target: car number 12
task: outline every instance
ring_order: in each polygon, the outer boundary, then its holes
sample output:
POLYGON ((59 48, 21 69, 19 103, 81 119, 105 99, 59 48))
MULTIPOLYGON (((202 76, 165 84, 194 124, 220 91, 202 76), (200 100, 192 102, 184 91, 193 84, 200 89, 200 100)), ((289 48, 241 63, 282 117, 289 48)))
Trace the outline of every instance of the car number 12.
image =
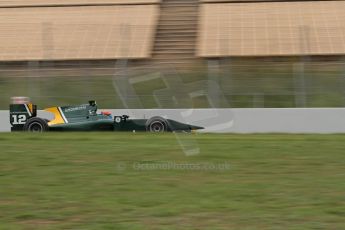
POLYGON ((12 125, 13 124, 15 125, 20 124, 25 124, 26 120, 26 115, 12 115, 13 121, 12 125))

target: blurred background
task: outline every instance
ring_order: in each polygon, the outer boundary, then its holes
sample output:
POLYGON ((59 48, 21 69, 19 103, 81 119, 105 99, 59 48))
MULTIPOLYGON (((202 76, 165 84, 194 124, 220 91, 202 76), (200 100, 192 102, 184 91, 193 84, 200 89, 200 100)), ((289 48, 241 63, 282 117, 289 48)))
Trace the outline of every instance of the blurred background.
POLYGON ((7 109, 11 96, 29 96, 41 109, 48 106, 82 103, 94 98, 102 108, 253 108, 320 107, 343 107, 345 103, 345 1, 329 1, 215 0, 7 0, 0 0, 0 109, 7 109))

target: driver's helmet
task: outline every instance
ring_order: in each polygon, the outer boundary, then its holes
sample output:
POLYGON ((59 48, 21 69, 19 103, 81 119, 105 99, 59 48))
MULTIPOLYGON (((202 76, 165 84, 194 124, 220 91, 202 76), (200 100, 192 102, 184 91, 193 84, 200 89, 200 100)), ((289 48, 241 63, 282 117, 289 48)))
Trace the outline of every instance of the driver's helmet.
POLYGON ((89 115, 97 115, 97 105, 96 101, 89 101, 89 115))

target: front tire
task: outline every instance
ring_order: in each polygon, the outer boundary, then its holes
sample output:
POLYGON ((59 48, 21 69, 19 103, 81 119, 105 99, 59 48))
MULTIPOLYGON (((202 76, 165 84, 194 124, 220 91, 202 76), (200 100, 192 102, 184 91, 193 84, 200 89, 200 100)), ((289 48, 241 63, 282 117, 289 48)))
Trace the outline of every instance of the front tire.
POLYGON ((147 119, 146 126, 146 131, 151 132, 156 132, 154 133, 163 132, 167 132, 168 130, 168 124, 167 120, 161 117, 157 116, 155 117, 153 117, 148 120, 147 119))
POLYGON ((49 130, 49 127, 47 121, 43 119, 38 117, 33 117, 35 118, 30 118, 25 124, 23 130, 29 132, 45 132, 49 130))

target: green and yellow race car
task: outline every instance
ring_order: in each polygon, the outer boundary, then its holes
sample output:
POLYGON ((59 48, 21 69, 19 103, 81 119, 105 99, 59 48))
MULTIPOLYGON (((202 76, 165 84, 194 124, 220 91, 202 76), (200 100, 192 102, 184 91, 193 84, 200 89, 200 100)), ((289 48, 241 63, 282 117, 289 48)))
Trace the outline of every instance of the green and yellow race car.
POLYGON ((54 119, 48 119, 37 117, 37 106, 29 102, 10 103, 10 117, 11 131, 45 132, 48 131, 129 131, 133 132, 137 131, 160 132, 172 132, 177 131, 190 132, 194 130, 203 129, 203 127, 196 126, 183 123, 173 120, 164 118, 159 116, 155 116, 148 119, 130 119, 128 115, 114 116, 109 112, 104 112, 98 113, 96 101, 89 101, 89 103, 85 104, 70 106, 57 106, 44 109, 44 111, 54 114, 54 119))

